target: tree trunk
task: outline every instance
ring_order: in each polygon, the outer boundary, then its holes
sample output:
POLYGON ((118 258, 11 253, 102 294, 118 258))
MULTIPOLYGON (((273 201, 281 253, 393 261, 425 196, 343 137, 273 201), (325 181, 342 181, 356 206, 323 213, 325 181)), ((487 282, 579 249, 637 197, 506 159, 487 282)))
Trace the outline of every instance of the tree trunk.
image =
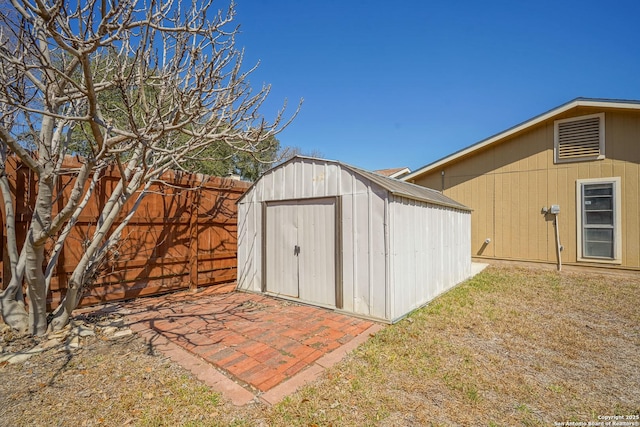
POLYGON ((99 267, 111 246, 120 239, 120 234, 122 230, 128 223, 145 195, 150 183, 146 183, 145 188, 138 197, 131 210, 116 229, 109 235, 110 230, 123 207, 139 187, 144 171, 138 170, 130 178, 128 185, 124 184, 126 177, 122 177, 109 199, 98 222, 98 227, 93 235, 91 243, 86 249, 81 259, 75 268, 68 282, 65 296, 60 305, 54 312, 49 329, 55 331, 61 329, 67 324, 73 311, 77 306, 82 296, 82 291, 91 277, 99 267))
POLYGON ((31 241, 26 241, 26 260, 25 279, 28 285, 27 289, 27 293, 29 300, 29 333, 35 335, 44 335, 47 331, 46 290, 45 278, 42 266, 44 262, 44 245, 34 246, 31 241))
POLYGON ((23 301, 15 300, 9 294, 5 295, 0 298, 0 308, 3 321, 9 326, 20 333, 26 333, 29 328, 29 318, 23 301))
POLYGON ((75 271, 67 285, 67 288, 65 296, 60 305, 53 313, 53 317, 49 326, 49 330, 54 331, 60 330, 66 326, 70 319, 73 311, 77 306, 82 296, 81 290, 83 289, 83 284, 82 282, 83 278, 77 279, 75 271))
MULTIPOLYGON (((53 173, 40 174, 38 185, 38 192, 28 236, 25 242, 24 250, 26 254, 25 279, 27 286, 27 295, 29 299, 29 333, 36 335, 44 335, 47 331, 47 322, 46 299, 47 294, 44 270, 45 266, 45 245, 48 239, 48 234, 51 224, 51 215, 53 195, 53 173)), ((50 162, 44 165, 48 173, 51 166, 50 162)))
POLYGON ((25 265, 25 255, 24 250, 15 266, 15 269, 12 262, 11 277, 8 287, 0 295, 0 312, 5 323, 14 329, 21 333, 26 333, 29 328, 29 319, 23 298, 24 298, 22 287, 25 265))
POLYGON ((22 284, 25 260, 24 254, 18 254, 15 226, 15 219, 14 210, 10 187, 4 168, 0 177, 0 193, 2 196, 4 204, 5 222, 7 242, 6 242, 10 268, 10 278, 8 286, 0 295, 0 314, 7 325, 21 333, 27 332, 28 328, 28 315, 24 304, 22 284))

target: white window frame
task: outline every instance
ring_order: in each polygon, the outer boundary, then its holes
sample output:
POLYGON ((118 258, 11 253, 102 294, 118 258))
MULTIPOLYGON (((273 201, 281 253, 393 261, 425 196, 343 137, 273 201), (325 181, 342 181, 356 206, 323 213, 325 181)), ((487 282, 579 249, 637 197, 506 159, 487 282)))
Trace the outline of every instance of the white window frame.
POLYGON ((554 163, 572 163, 584 161, 600 160, 605 159, 605 113, 597 113, 594 114, 568 118, 554 121, 554 163), (571 122, 589 119, 594 117, 598 117, 600 122, 599 133, 599 154, 594 156, 588 156, 560 159, 559 156, 559 125, 563 123, 571 122))
POLYGON ((580 179, 576 181, 576 200, 577 234, 577 261, 600 263, 617 264, 622 264, 622 220, 621 191, 621 177, 608 177, 602 178, 580 179), (588 257, 583 255, 583 209, 584 205, 583 198, 583 185, 588 184, 602 184, 609 183, 613 184, 613 223, 613 236, 614 240, 613 249, 613 258, 593 257, 588 257))

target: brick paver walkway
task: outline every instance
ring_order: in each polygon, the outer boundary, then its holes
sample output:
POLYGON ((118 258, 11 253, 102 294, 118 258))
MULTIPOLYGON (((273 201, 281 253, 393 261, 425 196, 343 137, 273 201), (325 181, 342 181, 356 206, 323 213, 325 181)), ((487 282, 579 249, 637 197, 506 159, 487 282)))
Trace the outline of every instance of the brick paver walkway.
POLYGON ((340 314, 324 309, 249 293, 231 292, 232 288, 209 288, 196 294, 180 293, 157 298, 141 299, 128 306, 128 318, 135 326, 134 330, 151 329, 168 340, 222 370, 245 386, 258 393, 267 391, 296 375, 322 357, 344 345, 373 326, 373 322, 340 314))

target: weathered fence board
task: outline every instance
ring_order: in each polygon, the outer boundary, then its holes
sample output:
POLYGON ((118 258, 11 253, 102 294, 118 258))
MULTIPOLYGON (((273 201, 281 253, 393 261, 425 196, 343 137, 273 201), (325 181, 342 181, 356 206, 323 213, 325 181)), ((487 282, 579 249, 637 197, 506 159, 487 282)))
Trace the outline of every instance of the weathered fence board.
MULTIPOLYGON (((151 192, 143 200, 135 215, 122 233, 123 239, 110 253, 94 282, 86 291, 81 301, 80 306, 126 299, 184 289, 192 289, 236 280, 237 220, 237 208, 235 202, 251 184, 245 182, 221 178, 170 172, 152 185, 151 192)), ((81 257, 105 203, 120 178, 119 170, 112 168, 104 172, 91 199, 66 242, 58 261, 50 287, 48 302, 51 307, 57 306, 64 295, 68 279, 81 257)), ((28 229, 31 216, 30 208, 36 195, 36 177, 13 156, 7 160, 7 172, 15 202, 18 245, 22 243, 28 229)), ((74 170, 80 166, 80 159, 69 157, 64 162, 65 173, 59 176, 57 188, 58 196, 54 208, 54 215, 68 200, 74 170)), ((0 265, 3 287, 10 280, 4 230, 5 213, 2 207, 2 243, 0 265)), ((124 217, 124 213, 114 225, 118 226, 124 217)))

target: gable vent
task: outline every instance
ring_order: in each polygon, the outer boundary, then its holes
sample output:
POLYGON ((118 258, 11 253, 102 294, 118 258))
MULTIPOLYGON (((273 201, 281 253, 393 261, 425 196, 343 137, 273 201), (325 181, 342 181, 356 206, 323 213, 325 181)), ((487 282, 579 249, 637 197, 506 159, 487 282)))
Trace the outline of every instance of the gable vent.
POLYGON ((555 121, 555 135, 556 161, 569 161, 590 160, 604 158, 604 114, 599 114, 576 118, 555 121))

